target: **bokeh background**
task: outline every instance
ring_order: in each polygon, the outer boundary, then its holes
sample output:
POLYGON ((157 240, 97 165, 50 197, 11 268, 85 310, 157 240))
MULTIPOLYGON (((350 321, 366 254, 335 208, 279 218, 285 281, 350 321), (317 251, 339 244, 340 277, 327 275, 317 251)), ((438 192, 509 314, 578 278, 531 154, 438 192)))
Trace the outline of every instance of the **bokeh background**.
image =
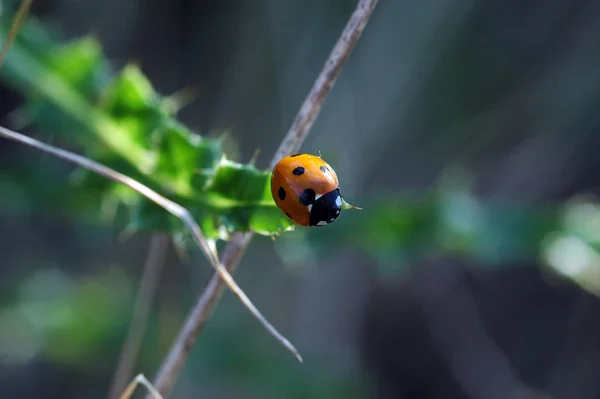
MULTIPOLYGON (((381 1, 302 149, 322 155, 337 171, 345 197, 366 210, 347 214, 325 229, 298 229, 275 240, 256 236, 236 273, 237 280, 268 318, 296 344, 306 361, 301 365, 274 341, 228 291, 203 332, 172 394, 173 398, 225 398, 600 399, 600 210, 595 197, 600 179, 600 2, 592 0, 514 1, 439 0, 381 1)), ((151 251, 158 239, 143 233, 123 238, 122 229, 64 207, 85 200, 100 214, 103 205, 69 185, 70 164, 2 139, 0 153, 0 398, 106 398, 129 326, 146 258, 159 259, 160 283, 153 298, 149 324, 133 372, 153 377, 189 310, 211 276, 209 264, 196 249, 183 250, 172 244, 159 254, 151 251)), ((190 86, 197 95, 179 114, 178 119, 204 135, 228 131, 227 155, 246 163, 260 147, 256 165, 265 169, 357 2, 350 0, 269 0, 241 1, 139 0, 119 1, 36 0, 31 13, 66 41, 90 34, 98 38, 115 71, 134 60, 161 94, 171 94, 190 86)), ((25 95, 0 76, 0 124, 76 151, 77 145, 19 122, 18 109, 25 95)))

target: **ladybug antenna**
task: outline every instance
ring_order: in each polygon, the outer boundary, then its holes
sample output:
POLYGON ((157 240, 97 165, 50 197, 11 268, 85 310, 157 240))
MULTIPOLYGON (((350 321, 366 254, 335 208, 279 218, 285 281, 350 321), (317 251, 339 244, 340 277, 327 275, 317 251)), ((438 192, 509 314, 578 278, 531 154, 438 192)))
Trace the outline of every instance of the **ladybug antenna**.
POLYGON ((353 210, 362 210, 364 209, 353 205, 352 205, 345 201, 345 200, 342 196, 342 204, 341 209, 344 210, 352 209, 353 210))
POLYGON ((321 151, 318 151, 319 155, 319 158, 322 158, 321 153, 321 151))

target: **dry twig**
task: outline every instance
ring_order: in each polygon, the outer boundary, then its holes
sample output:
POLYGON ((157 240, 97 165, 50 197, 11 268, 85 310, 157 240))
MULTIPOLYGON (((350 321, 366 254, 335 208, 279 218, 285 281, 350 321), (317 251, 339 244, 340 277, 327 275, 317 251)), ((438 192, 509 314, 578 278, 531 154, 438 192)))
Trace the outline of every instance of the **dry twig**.
MULTIPOLYGON (((229 272, 234 270, 252 238, 252 233, 235 233, 223 254, 223 259, 221 263, 216 253, 206 240, 201 230, 192 217, 188 210, 162 196, 140 183, 105 166, 78 155, 43 143, 0 126, 0 136, 14 140, 54 155, 132 188, 148 198, 182 220, 215 269, 216 273, 190 313, 184 326, 159 372, 154 386, 164 395, 169 392, 199 334, 219 300, 226 286, 230 288, 268 331, 301 360, 294 346, 269 323, 237 285, 229 272)), ((274 156, 271 164, 271 168, 283 157, 298 150, 306 137, 326 98, 337 79, 345 62, 356 44, 379 0, 360 0, 356 9, 352 15, 292 125, 274 156)), ((138 376, 132 383, 145 385, 152 391, 152 397, 161 397, 143 377, 138 376)), ((24 0, 22 8, 26 11, 32 1, 24 0)), ((8 50, 9 42, 2 49, 2 55, 8 50)), ((134 388, 130 385, 127 390, 130 395, 134 388)), ((21 24, 18 18, 16 25, 21 24)))
POLYGON ((7 36, 1 49, 0 50, 0 69, 11 45, 19 30, 34 0, 22 0, 20 5, 15 16, 7 36))
MULTIPOLYGON (((302 105, 295 120, 287 133, 284 137, 270 164, 271 169, 282 158, 299 150, 331 89, 337 80, 343 66, 356 44, 379 0, 360 0, 355 11, 350 18, 309 94, 302 105)), ((184 325, 160 369, 154 382, 154 385, 165 398, 171 390, 200 332, 209 318, 223 293, 225 286, 219 276, 214 275, 205 290, 188 316, 184 325)), ((232 274, 252 237, 253 233, 235 233, 222 254, 222 263, 232 274)))
POLYGON ((146 261, 143 268, 143 272, 139 289, 133 311, 133 317, 130 323, 128 334, 124 343, 118 365, 114 375, 111 389, 108 397, 112 399, 117 399, 130 379, 141 344, 143 340, 151 310, 152 301, 155 295, 159 282, 161 272, 167 256, 170 240, 170 236, 165 233, 157 233, 151 237, 146 261))
POLYGON ((163 398, 153 385, 147 380, 143 374, 138 374, 128 385, 118 399, 130 399, 138 385, 143 385, 149 392, 150 397, 153 399, 163 399, 163 398))
POLYGON ((146 186, 131 178, 101 164, 79 155, 41 142, 37 140, 0 126, 0 136, 25 144, 70 162, 127 186, 148 198, 181 220, 190 232, 194 240, 209 260, 212 266, 230 289, 235 293, 245 306, 273 336, 297 357, 301 361, 301 357, 294 346, 272 326, 241 289, 227 270, 221 263, 214 248, 209 244, 197 223, 187 209, 157 193, 146 186))

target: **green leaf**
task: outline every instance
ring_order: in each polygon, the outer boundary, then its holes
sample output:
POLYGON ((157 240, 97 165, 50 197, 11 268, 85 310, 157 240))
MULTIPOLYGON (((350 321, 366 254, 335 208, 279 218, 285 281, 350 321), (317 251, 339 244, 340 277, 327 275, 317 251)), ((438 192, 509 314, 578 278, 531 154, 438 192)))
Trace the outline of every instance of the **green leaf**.
POLYGON ((105 83, 109 75, 108 63, 103 57, 101 46, 96 40, 88 37, 68 43, 67 45, 58 47, 52 52, 48 61, 48 66, 68 84, 79 91, 87 98, 94 98, 105 83))
MULTIPOLYGON (((209 238, 227 239, 232 232, 251 231, 264 235, 275 235, 293 228, 292 224, 276 206, 270 194, 270 171, 261 170, 250 164, 241 164, 225 158, 221 139, 202 137, 175 119, 169 102, 153 88, 151 83, 137 66, 129 65, 111 78, 108 63, 98 43, 89 37, 59 46, 34 18, 28 18, 0 73, 0 78, 24 95, 25 101, 22 111, 42 133, 60 134, 61 139, 80 147, 84 155, 133 178, 190 210, 209 238)), ((183 232, 183 225, 167 212, 131 190, 88 171, 78 170, 71 180, 80 189, 97 196, 99 204, 115 201, 130 211, 126 225, 129 230, 163 230, 175 233, 183 232)), ((4 38, 11 19, 0 19, 0 41, 4 38)))
POLYGON ((133 65, 127 65, 121 72, 111 83, 104 94, 101 106, 105 111, 114 115, 127 114, 133 114, 146 111, 154 105, 158 104, 159 96, 155 93, 149 80, 143 74, 139 68, 133 65))

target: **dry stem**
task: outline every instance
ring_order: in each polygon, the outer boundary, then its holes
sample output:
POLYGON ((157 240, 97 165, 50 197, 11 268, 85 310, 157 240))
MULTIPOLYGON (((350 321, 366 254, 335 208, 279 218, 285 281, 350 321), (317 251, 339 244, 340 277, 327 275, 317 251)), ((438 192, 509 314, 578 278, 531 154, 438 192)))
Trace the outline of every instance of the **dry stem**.
POLYGON ((63 159, 127 186, 148 198, 181 220, 190 232, 194 240, 209 260, 211 264, 218 274, 248 309, 271 334, 301 361, 302 359, 294 346, 281 334, 275 329, 255 306, 221 263, 214 248, 209 244, 200 228, 193 218, 189 210, 155 192, 148 187, 129 177, 90 159, 50 145, 0 126, 0 136, 25 144, 63 159))
POLYGON ((153 385, 147 380, 143 374, 138 374, 128 385, 118 399, 130 399, 138 385, 143 385, 149 392, 150 397, 153 399, 163 399, 163 398, 153 385))
MULTIPOLYGON (((341 69, 355 46, 379 0, 360 0, 331 53, 322 71, 316 80, 309 94, 302 105, 295 120, 283 139, 270 164, 271 168, 282 158, 299 150, 322 106, 327 96, 340 75, 341 69)), ((188 316, 184 325, 160 369, 154 382, 156 388, 165 397, 169 394, 200 332, 209 318, 223 293, 225 285, 218 275, 214 275, 205 290, 188 316)), ((223 253, 221 259, 222 263, 227 270, 233 273, 240 259, 252 238, 253 233, 235 233, 223 253)))
MULTIPOLYGON (((234 270, 252 238, 252 233, 235 233, 223 254, 222 263, 213 248, 209 245, 199 227, 193 219, 188 210, 162 196, 136 181, 89 159, 43 143, 0 126, 0 135, 44 151, 88 169, 125 185, 139 192, 182 220, 191 233, 193 238, 208 258, 216 272, 187 319, 184 326, 159 372, 155 385, 163 395, 169 392, 199 334, 218 302, 226 285, 234 292, 265 328, 301 360, 299 354, 290 342, 286 339, 268 322, 237 285, 229 272, 234 270)), ((306 137, 326 98, 337 79, 345 62, 359 39, 376 5, 379 0, 360 0, 356 9, 348 22, 318 78, 272 160, 271 167, 283 157, 298 150, 306 137)), ((5 55, 14 36, 9 34, 7 41, 0 53, 0 62, 5 55)), ((19 15, 25 14, 32 1, 23 0, 19 15)), ((152 387, 141 375, 133 381, 152 387)), ((23 18, 19 16, 11 31, 17 29, 23 18)), ((157 398, 156 392, 152 392, 152 397, 157 398)))
POLYGON ((22 0, 9 31, 4 43, 0 51, 0 69, 11 45, 19 30, 34 0, 22 0))
POLYGON ((109 395, 109 399, 117 399, 131 378, 132 372, 146 329, 151 310, 152 301, 155 295, 159 282, 161 272, 167 256, 170 240, 170 236, 165 233, 158 233, 151 236, 147 258, 143 268, 143 272, 138 293, 133 311, 133 315, 127 337, 123 345, 121 356, 115 373, 109 395))

